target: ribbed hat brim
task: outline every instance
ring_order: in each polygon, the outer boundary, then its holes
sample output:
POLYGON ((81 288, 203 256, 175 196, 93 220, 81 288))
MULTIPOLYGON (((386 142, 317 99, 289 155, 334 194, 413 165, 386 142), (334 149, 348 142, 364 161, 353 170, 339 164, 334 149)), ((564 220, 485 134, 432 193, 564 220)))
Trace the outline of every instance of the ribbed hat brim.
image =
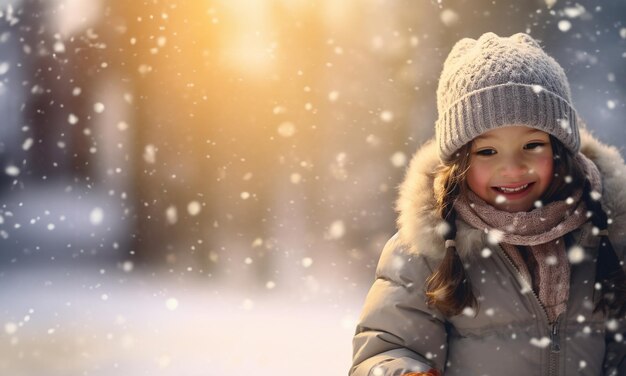
POLYGON ((508 125, 522 125, 539 129, 553 135, 575 154, 579 148, 579 138, 577 122, 577 114, 575 110, 566 99, 537 85, 530 85, 515 83, 508 83, 484 88, 467 94, 451 105, 440 117, 437 122, 438 129, 437 136, 441 160, 448 160, 452 157, 453 153, 463 146, 463 140, 470 140, 492 129, 508 125))

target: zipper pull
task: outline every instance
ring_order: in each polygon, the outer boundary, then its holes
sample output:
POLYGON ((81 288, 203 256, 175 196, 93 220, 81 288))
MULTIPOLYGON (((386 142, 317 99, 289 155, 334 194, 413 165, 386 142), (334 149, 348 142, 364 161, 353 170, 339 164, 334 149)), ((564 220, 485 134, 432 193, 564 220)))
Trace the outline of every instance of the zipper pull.
POLYGON ((557 319, 553 324, 551 330, 551 352, 556 353, 560 352, 560 347, 559 326, 559 320, 557 319))

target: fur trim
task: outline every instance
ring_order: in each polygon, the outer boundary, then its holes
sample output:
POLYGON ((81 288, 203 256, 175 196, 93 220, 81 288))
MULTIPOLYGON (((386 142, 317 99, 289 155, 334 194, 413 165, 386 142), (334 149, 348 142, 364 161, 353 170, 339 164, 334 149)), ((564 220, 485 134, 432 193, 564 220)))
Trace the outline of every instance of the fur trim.
POLYGON ((620 153, 616 147, 607 145, 602 143, 595 138, 588 132, 581 132, 581 152, 595 163, 601 173, 602 179, 603 189, 601 201, 603 207, 611 221, 609 228, 609 238, 617 250, 617 245, 626 245, 626 166, 620 153))
MULTIPOLYGON (((443 236, 447 230, 447 225, 436 213, 436 204, 433 191, 434 173, 440 163, 437 144, 431 138, 414 155, 407 170, 405 178, 399 188, 399 197, 396 203, 396 209, 399 213, 397 221, 399 241, 412 251, 435 259, 441 259, 445 253, 443 236)), ((610 237, 614 245, 626 244, 626 173, 626 166, 619 152, 615 147, 606 145, 597 140, 586 129, 581 129, 581 152, 595 163, 601 173, 603 182, 602 204, 612 222, 609 228, 610 237)), ((463 254, 468 253, 485 243, 483 232, 462 222, 458 222, 456 242, 458 251, 463 254)))

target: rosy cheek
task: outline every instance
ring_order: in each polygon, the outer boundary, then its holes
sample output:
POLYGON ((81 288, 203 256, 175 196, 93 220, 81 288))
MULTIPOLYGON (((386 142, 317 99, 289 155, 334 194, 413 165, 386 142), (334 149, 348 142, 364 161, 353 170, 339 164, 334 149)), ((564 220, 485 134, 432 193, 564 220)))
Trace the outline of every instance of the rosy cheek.
POLYGON ((541 178, 546 184, 550 184, 552 180, 553 176, 553 159, 551 156, 543 158, 539 161, 538 165, 540 169, 539 174, 541 178))
POLYGON ((482 198, 486 198, 484 197, 488 190, 488 172, 483 168, 479 165, 473 165, 468 172, 467 181, 468 185, 471 190, 482 198))

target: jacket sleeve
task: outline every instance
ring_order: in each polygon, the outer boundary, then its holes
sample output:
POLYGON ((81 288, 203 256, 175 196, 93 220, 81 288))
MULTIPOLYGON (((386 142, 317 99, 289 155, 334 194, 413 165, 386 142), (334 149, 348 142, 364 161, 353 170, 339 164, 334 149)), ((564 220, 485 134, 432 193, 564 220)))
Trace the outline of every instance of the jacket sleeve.
MULTIPOLYGON (((620 317, 610 320, 607 326, 606 343, 605 359, 604 363, 605 375, 609 376, 626 375, 626 318, 620 317)), ((625 267, 626 237, 624 233, 626 229, 614 229, 613 234, 610 234, 610 240, 615 251, 623 267, 625 267)))
POLYGON ((424 282, 431 273, 431 269, 423 256, 410 252, 399 243, 395 234, 387 243, 382 253, 376 272, 376 279, 368 293, 353 341, 353 362, 350 372, 350 376, 394 376, 409 372, 426 371, 432 367, 442 371, 446 362, 447 340, 444 317, 437 311, 429 309, 425 303, 424 282))

